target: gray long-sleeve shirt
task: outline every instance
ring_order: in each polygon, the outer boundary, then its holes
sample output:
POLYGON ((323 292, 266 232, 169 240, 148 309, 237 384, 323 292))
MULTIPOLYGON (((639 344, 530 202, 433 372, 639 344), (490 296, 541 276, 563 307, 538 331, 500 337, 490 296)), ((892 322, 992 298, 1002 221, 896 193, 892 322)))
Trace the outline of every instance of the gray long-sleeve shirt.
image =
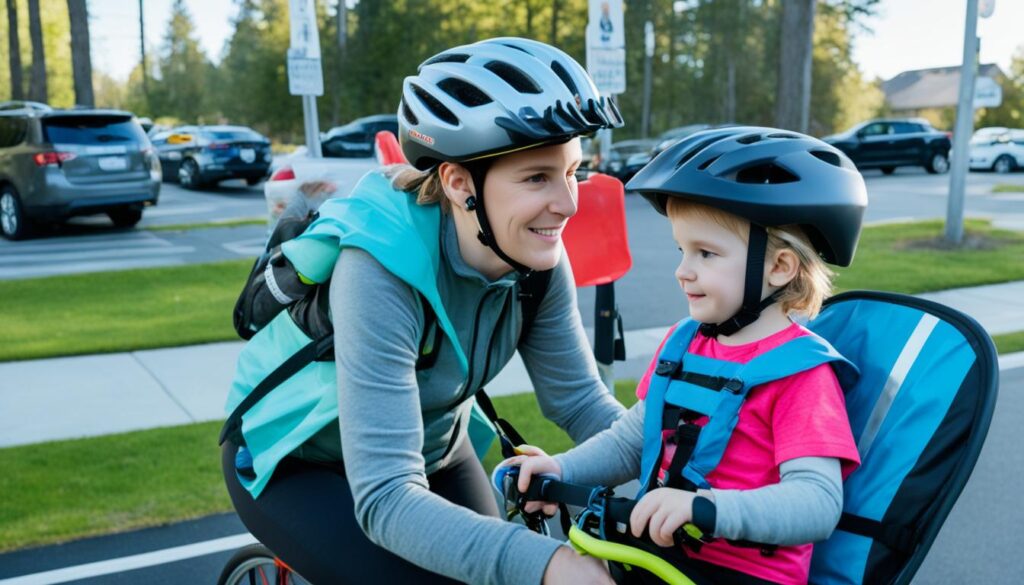
POLYGON ((447 464, 442 455, 464 438, 471 404, 451 405, 495 376, 518 348, 532 380, 542 412, 579 442, 609 426, 624 410, 602 385, 579 318, 572 275, 565 256, 554 271, 528 338, 517 342, 522 317, 514 273, 491 282, 464 262, 460 255, 452 219, 442 218, 442 261, 437 285, 469 363, 469 380, 464 380, 449 340, 443 337, 433 369, 414 370, 424 322, 420 296, 361 249, 345 249, 338 259, 332 278, 330 304, 335 332, 340 424, 315 436, 300 457, 334 456, 340 427, 340 444, 359 524, 373 542, 427 569, 469 583, 540 584, 545 567, 560 543, 503 520, 481 516, 429 492, 427 475, 447 464))

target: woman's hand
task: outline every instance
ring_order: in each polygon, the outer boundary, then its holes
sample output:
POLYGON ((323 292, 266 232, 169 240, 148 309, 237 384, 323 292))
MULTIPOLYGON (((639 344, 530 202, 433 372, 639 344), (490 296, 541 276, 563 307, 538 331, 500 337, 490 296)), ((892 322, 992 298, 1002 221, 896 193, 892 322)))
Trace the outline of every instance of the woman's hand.
POLYGON ((669 488, 659 488, 646 493, 637 504, 630 515, 630 526, 633 536, 638 538, 642 536, 645 528, 649 526, 649 533, 652 541, 659 546, 665 547, 674 546, 673 533, 687 522, 692 521, 692 505, 695 493, 687 491, 669 488))
POLYGON ((588 556, 581 555, 568 546, 561 546, 552 557, 548 564, 543 577, 542 585, 573 584, 582 583, 602 585, 615 585, 603 560, 588 556))
MULTIPOLYGON (((560 478, 562 471, 559 464, 540 448, 528 445, 516 446, 516 452, 521 454, 505 460, 498 466, 516 466, 520 468, 517 486, 521 493, 525 493, 529 487, 532 476, 539 475, 550 475, 560 478)), ((554 516, 557 512, 558 504, 547 502, 528 502, 524 508, 525 512, 532 513, 541 509, 546 516, 554 516)))

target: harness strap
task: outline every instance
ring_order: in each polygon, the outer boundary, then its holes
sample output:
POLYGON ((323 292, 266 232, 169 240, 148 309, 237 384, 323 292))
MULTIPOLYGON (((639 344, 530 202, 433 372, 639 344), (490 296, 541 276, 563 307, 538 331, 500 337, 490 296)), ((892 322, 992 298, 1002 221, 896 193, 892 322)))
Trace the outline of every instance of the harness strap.
POLYGON ((841 516, 837 529, 867 537, 877 541, 892 549, 909 557, 915 550, 918 540, 912 530, 903 525, 885 523, 860 516, 844 512, 841 516))

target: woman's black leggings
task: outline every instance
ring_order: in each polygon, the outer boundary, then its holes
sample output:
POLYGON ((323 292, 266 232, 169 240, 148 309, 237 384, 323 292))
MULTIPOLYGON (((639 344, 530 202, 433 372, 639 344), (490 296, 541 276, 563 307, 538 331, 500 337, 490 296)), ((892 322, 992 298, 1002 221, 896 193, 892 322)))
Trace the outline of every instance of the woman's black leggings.
MULTIPOLYGON (((227 487, 238 515, 252 534, 303 577, 314 584, 414 583, 419 584, 450 584, 456 582, 421 568, 370 542, 356 522, 352 496, 343 471, 290 458, 283 460, 259 498, 254 500, 237 479, 235 468, 236 445, 226 441, 222 451, 222 466, 227 487)), ((431 491, 450 501, 485 515, 498 516, 498 509, 490 483, 468 440, 454 452, 450 465, 428 477, 431 491)), ((437 518, 438 530, 444 530, 444 518, 437 518)))

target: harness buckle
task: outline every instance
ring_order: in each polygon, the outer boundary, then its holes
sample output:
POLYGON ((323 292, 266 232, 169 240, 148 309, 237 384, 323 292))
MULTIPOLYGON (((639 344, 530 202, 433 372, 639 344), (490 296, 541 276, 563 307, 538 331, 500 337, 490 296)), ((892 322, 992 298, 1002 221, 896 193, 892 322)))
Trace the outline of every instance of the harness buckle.
POLYGON ((723 389, 733 394, 738 395, 743 391, 744 385, 743 381, 737 378, 731 378, 727 380, 723 386, 723 389))
POLYGON ((681 367, 681 361, 659 360, 658 364, 655 371, 656 375, 661 376, 674 377, 681 367))

